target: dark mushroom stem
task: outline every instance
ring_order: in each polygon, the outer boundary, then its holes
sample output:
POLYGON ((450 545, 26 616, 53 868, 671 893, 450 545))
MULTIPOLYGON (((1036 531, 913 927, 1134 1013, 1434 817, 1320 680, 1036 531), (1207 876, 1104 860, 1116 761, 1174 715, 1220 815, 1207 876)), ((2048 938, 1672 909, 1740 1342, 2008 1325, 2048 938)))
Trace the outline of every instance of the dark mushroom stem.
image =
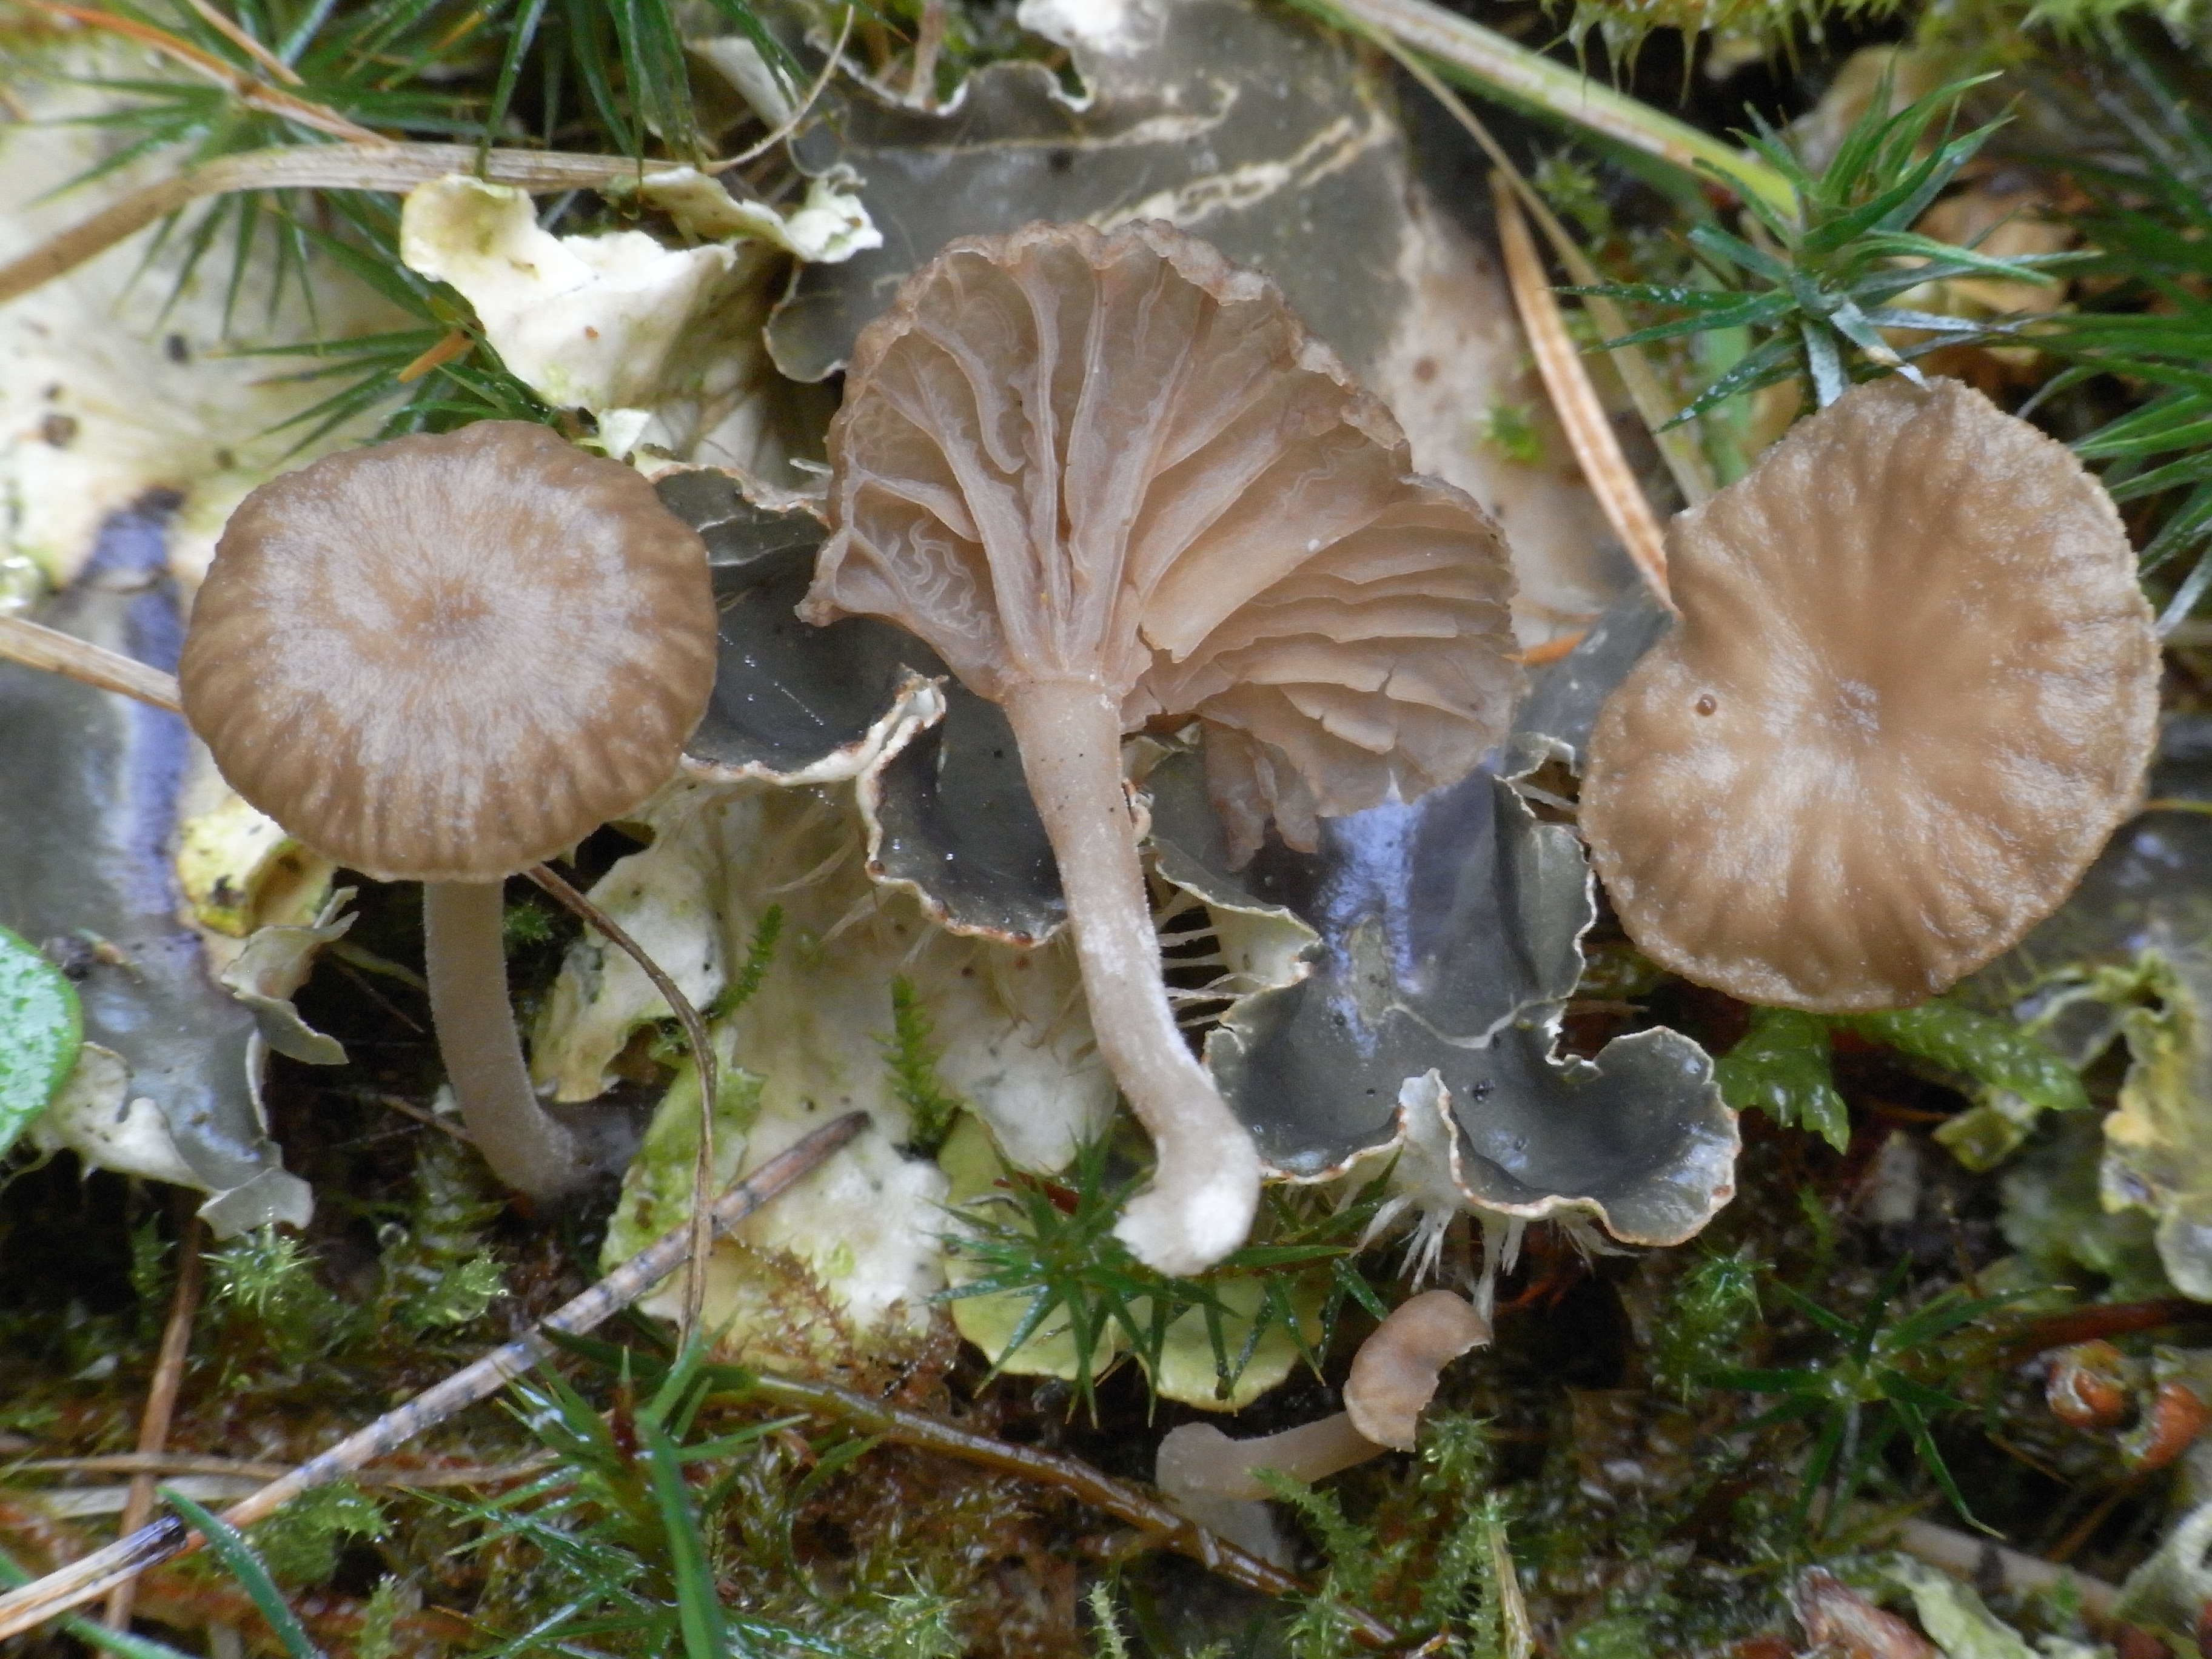
POLYGON ((555 1199, 578 1187, 584 1170, 571 1133, 547 1113, 532 1085, 509 1001, 501 931, 502 888, 500 881, 424 884, 425 968, 438 1043, 464 1121, 495 1175, 508 1187, 538 1200, 555 1199))
POLYGON ((1140 1259, 1162 1272, 1188 1275, 1210 1266, 1244 1241, 1256 1206, 1260 1170, 1251 1137, 1224 1103, 1181 1033, 1168 1000, 1121 769, 1119 696, 1095 680, 1041 680, 1006 689, 1002 704, 1016 734, 1029 785, 1058 861, 1090 1012, 1102 1054, 1154 1144, 1158 1160, 1152 1186, 1127 1207, 1115 1231, 1140 1259))

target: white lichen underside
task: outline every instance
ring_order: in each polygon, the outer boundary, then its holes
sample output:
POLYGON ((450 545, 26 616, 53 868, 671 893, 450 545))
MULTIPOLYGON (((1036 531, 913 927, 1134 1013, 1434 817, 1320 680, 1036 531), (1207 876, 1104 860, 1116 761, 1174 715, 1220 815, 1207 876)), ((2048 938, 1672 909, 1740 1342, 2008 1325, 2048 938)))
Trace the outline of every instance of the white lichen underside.
MULTIPOLYGON (((286 383, 271 359, 240 356, 240 348, 404 327, 399 314, 349 281, 319 283, 313 320, 293 295, 271 319, 266 307, 268 260, 252 259, 227 341, 222 316, 229 270, 227 243, 212 250, 168 314, 183 238, 141 272, 147 246, 142 235, 0 308, 0 609, 29 597, 39 581, 65 583, 89 556, 100 522, 157 487, 184 495, 171 544, 172 566, 188 586, 205 567, 224 520, 240 498, 280 467, 358 441, 374 420, 350 422, 287 459, 302 434, 282 424, 330 394, 328 382, 286 383)), ((115 141, 97 128, 56 124, 104 108, 110 100, 94 88, 63 83, 63 76, 144 73, 143 60, 80 46, 52 61, 50 72, 16 76, 10 88, 19 118, 0 125, 0 179, 6 179, 0 219, 0 262, 14 258, 172 167, 167 157, 118 172, 83 190, 53 193, 106 155, 115 141)))
MULTIPOLYGON (((757 996, 719 1026, 735 1064, 760 1081, 756 1112, 732 1171, 752 1168, 836 1115, 861 1109, 878 1124, 818 1175, 749 1222, 716 1255, 714 1303, 750 1319, 732 1335, 735 1348, 794 1340, 777 1324, 790 1313, 787 1279, 769 1259, 781 1252, 811 1270, 828 1303, 858 1335, 918 1330, 927 1322, 927 1297, 941 1285, 944 1178, 933 1163, 901 1155, 908 1113, 893 1092, 881 1045, 892 1030, 891 980, 905 976, 934 1021, 940 1083, 972 1103, 1016 1159, 1037 1169, 1058 1168, 1110 1115, 1114 1085, 1097 1060, 1065 942, 1024 951, 942 933, 908 896, 873 887, 862 868, 858 816, 842 791, 689 784, 674 785, 638 815, 658 832, 653 847, 618 862, 592 892, 702 1006, 719 993, 770 903, 784 909, 782 943, 757 996)), ((538 1080, 561 1100, 592 1099, 612 1080, 607 1069, 638 1025, 666 1014, 660 1000, 627 957, 587 939, 573 948, 538 1023, 532 1048, 538 1080)))

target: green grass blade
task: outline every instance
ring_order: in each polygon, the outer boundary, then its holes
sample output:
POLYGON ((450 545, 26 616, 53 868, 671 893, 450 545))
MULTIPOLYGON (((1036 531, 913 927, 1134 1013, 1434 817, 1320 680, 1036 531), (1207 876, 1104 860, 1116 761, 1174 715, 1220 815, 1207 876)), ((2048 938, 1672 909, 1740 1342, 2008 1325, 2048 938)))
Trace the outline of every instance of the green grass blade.
POLYGON ((1802 322, 1799 328, 1808 368, 1814 387, 1818 404, 1824 409, 1840 399, 1848 384, 1833 336, 1828 328, 1808 319, 1802 322))
POLYGON ((2209 586, 2212 586, 2212 550, 2208 550, 2198 560, 2158 619, 2157 629, 2162 635, 2170 632, 2191 615, 2209 586))
POLYGON ((263 1615, 291 1659, 322 1659, 255 1553, 238 1530, 173 1489, 166 1486, 159 1487, 160 1495, 204 1537, 217 1557, 263 1615))
POLYGON ((506 121, 522 65, 537 38, 548 0, 529 0, 511 30, 483 128, 482 146, 486 151, 494 144, 506 121))
POLYGON ((1974 1516, 1934 1440, 1926 1419, 1917 1407, 1893 1399, 1890 1408, 1901 1423, 1923 1468, 1932 1476, 1959 1514, 1972 1527, 1992 1536, 2002 1536, 1974 1516))
POLYGON ((724 1659, 722 1613, 697 1516, 684 1479, 679 1450, 659 1425, 641 1417, 638 1426, 645 1444, 653 1498, 664 1529, 678 1604, 678 1620, 687 1659, 724 1659))

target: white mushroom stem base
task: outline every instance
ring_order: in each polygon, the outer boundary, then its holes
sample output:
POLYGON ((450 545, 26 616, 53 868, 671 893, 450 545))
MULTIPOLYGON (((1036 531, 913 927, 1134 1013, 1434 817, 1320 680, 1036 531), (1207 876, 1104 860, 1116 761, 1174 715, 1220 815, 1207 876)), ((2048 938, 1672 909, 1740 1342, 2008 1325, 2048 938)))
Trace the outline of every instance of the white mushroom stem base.
POLYGON ((1170 1431, 1158 1448, 1155 1480, 1171 1507, 1194 1522, 1279 1566, 1291 1565, 1291 1553, 1266 1501, 1273 1494, 1255 1472, 1269 1468, 1310 1484, 1382 1454, 1386 1449, 1362 1437, 1346 1413, 1338 1413, 1261 1438, 1235 1441, 1212 1424, 1186 1424, 1170 1431))
POLYGON ((1388 1448, 1363 1436, 1346 1413, 1340 1413, 1266 1437, 1243 1440, 1233 1439, 1212 1424, 1195 1423, 1180 1425, 1165 1435, 1157 1454, 1156 1484, 1177 1507, 1189 1502, 1257 1502, 1273 1495, 1255 1472, 1269 1468, 1309 1484, 1382 1455, 1388 1448))
POLYGON ((572 1135, 547 1114, 532 1086, 509 1002, 501 928, 502 885, 496 882, 424 884, 424 933, 427 980, 439 1048, 465 1125, 495 1175, 509 1188, 540 1200, 556 1197, 578 1187, 584 1173, 572 1135))
POLYGON ((1039 681, 1007 690, 1002 702, 1017 737, 1027 781, 1057 859, 1093 1026, 1104 1059, 1154 1144, 1158 1160, 1152 1185, 1128 1205, 1115 1232, 1142 1261, 1163 1273, 1184 1276, 1203 1270, 1245 1242, 1256 1206, 1261 1167, 1249 1133, 1228 1109, 1182 1036, 1168 1000, 1121 768, 1119 698, 1096 681, 1039 681))

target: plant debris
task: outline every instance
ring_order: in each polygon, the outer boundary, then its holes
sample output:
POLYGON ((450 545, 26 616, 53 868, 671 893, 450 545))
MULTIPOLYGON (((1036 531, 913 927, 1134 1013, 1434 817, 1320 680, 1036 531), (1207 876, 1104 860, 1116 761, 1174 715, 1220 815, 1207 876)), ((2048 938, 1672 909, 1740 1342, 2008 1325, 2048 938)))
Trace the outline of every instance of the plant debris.
MULTIPOLYGON (((2144 1659, 2206 1643, 2212 1476, 2212 46, 2189 7, 2136 0, 87 0, 0 14, 0 1642, 10 1659, 2144 1659), (518 1198, 493 1175, 439 1058, 413 890, 340 866, 223 786, 174 713, 176 645, 240 500, 366 441, 511 437, 635 499, 712 592, 713 684, 549 863, 473 889, 483 1000, 526 1035, 531 1104, 592 1154, 564 1191, 518 1198), (1235 538, 1248 588, 1346 539, 1325 503, 1364 467, 1409 492, 1392 510, 1498 526, 1518 593, 1481 586, 1487 687, 1479 732, 1431 744, 1473 670, 1417 557, 1270 607, 1273 667, 1249 639, 1195 649, 1237 603, 1152 595, 1115 684, 1152 688, 1098 726, 1091 797, 1117 841, 1127 959, 1089 994, 1084 890, 1053 791, 959 627, 901 627, 867 572, 1037 592, 1005 550, 1095 539, 1091 501, 1053 506, 1021 447, 1095 458, 1054 477, 1143 477, 1129 546, 1235 538), (1649 866, 1686 871, 1769 957, 1851 957, 1822 987, 1711 972, 1621 848, 1623 703, 1685 664, 1736 664, 1845 613, 1931 692, 1947 747, 1914 775, 2045 803, 1908 846, 1879 793, 1806 782, 1869 673, 1798 678, 1818 708, 1651 816, 1649 866), (1158 969, 1157 1048, 1224 1099, 1266 1177, 1219 1259, 1173 1259, 1121 1218, 1165 1178, 1124 1107, 1119 992, 1158 969), (1270 300, 1221 336, 1285 384, 1328 381, 1326 419, 1261 393, 1206 423, 1178 288, 1149 289, 1143 326, 1081 327, 1012 250, 1270 300), (2039 586, 2017 561, 2049 529, 2028 461, 2095 521, 2098 611, 2127 636, 2054 687, 2081 583, 2039 586), (1753 867, 1777 793, 1809 799, 1816 876, 1847 831, 1875 850, 1834 903, 1792 919, 1761 898, 1753 867), (701 1262, 701 1308, 653 1277, 703 1229, 702 1188, 743 1185, 851 1113, 854 1137, 701 1262), (1893 444, 1879 468, 1801 458, 1867 413, 1932 407, 2003 441, 1893 444), (2059 832, 2033 894, 1996 903, 1960 849, 2059 832), (1200 501, 1221 432, 1269 423, 1268 453, 1329 452, 1200 501), (1101 425, 1099 387, 1139 378, 1193 422, 1190 444, 1101 425), (1377 1418, 1370 1384, 1396 1335, 1449 1314, 1377 1418), (1022 415, 945 446, 900 435, 966 409, 1022 415), (1670 520, 1676 620, 1635 572, 1670 520), (1700 585, 1718 521, 1761 581, 1700 585), (2028 732, 2065 729, 2086 762, 2030 763, 2028 732), (1791 466, 1790 515, 1745 512, 1791 466)), ((517 797, 557 806, 555 763, 596 765, 571 717, 542 698, 517 797)), ((506 549, 482 593, 507 623, 574 538, 506 549)), ((254 759, 327 779, 337 748, 292 718, 254 759)), ((1886 701, 1853 740, 1900 754, 1886 701)), ((414 543, 367 536, 346 562, 404 559, 414 543)))

